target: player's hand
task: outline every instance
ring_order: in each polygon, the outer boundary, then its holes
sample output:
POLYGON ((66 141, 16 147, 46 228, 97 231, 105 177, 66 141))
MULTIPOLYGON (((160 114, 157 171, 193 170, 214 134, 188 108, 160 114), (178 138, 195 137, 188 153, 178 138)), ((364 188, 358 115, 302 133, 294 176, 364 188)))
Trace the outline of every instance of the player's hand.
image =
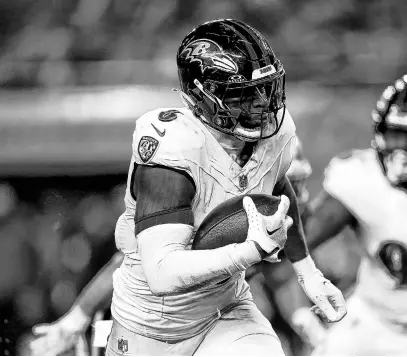
POLYGON ((326 337, 327 332, 327 328, 325 326, 312 310, 307 307, 300 307, 293 312, 291 319, 291 324, 293 328, 304 342, 308 343, 313 350, 322 343, 326 337))
POLYGON ((327 279, 323 275, 315 266, 311 258, 309 256, 301 261, 293 264, 294 269, 297 274, 299 282, 309 298, 315 305, 311 310, 315 313, 324 321, 329 322, 333 322, 340 321, 345 316, 347 312, 345 300, 341 291, 337 288, 327 279), (298 263, 304 267, 305 264, 306 269, 298 269, 298 263))
POLYGON ((280 251, 284 246, 287 239, 287 230, 293 223, 292 218, 286 215, 290 204, 288 197, 282 195, 281 200, 276 213, 271 216, 265 216, 259 213, 252 199, 246 195, 243 200, 243 205, 247 215, 249 224, 247 240, 251 240, 259 244, 259 245, 268 255, 274 255, 280 251))
POLYGON ((335 322, 339 321, 347 314, 346 303, 342 293, 339 289, 332 284, 329 280, 325 278, 321 272, 320 273, 303 282, 303 289, 311 300, 315 305, 311 310, 325 322, 335 322))
POLYGON ((82 337, 88 325, 89 318, 76 316, 76 314, 71 312, 66 315, 54 323, 37 325, 32 328, 33 334, 37 336, 37 338, 33 339, 30 344, 31 355, 37 356, 38 355, 55 355, 53 356, 64 354, 76 347, 81 345, 82 337))

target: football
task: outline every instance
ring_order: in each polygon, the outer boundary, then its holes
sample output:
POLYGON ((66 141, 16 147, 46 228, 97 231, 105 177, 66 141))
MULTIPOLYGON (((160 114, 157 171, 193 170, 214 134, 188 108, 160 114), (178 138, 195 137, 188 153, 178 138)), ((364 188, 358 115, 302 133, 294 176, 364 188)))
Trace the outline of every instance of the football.
MULTIPOLYGON (((192 245, 192 250, 198 250, 215 249, 230 244, 237 243, 241 243, 245 241, 247 237, 248 227, 248 221, 246 212, 243 206, 243 200, 244 196, 240 196, 229 199, 216 207, 205 217, 195 234, 192 245)), ((277 211, 280 201, 279 197, 262 194, 250 194, 246 196, 251 197, 258 211, 265 216, 273 215, 277 211)))

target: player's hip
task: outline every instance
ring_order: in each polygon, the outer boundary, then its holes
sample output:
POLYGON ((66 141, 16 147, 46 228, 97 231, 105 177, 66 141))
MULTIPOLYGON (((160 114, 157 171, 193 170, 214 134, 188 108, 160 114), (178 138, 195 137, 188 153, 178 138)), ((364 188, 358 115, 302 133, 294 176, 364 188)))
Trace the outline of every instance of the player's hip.
MULTIPOLYGON (((107 355, 193 355, 200 352, 201 348, 204 355, 208 351, 212 354, 224 348, 232 349, 235 348, 239 349, 239 345, 232 345, 237 341, 252 341, 255 345, 258 337, 262 338, 258 341, 268 342, 268 345, 263 347, 270 353, 269 346, 273 346, 277 352, 282 352, 280 343, 277 336, 272 328, 270 324, 258 310, 254 303, 250 300, 243 300, 232 305, 219 312, 215 319, 198 330, 192 335, 188 336, 177 335, 170 338, 164 334, 154 336, 144 331, 132 331, 115 318, 112 329, 107 343, 106 352, 107 355)), ((242 355, 236 350, 237 355, 242 355)))
POLYGON ((202 336, 198 335, 193 339, 187 339, 175 341, 171 341, 150 337, 143 334, 132 331, 122 325, 114 318, 110 336, 109 336, 106 348, 106 355, 111 356, 131 355, 135 356, 142 355, 192 355, 202 336))
POLYGON ((127 265, 125 261, 120 268, 115 271, 113 275, 113 282, 114 290, 113 303, 119 305, 122 310, 129 310, 130 313, 139 309, 143 311, 151 311, 162 317, 168 316, 189 320, 195 318, 203 318, 210 315, 215 311, 223 308, 237 301, 245 299, 250 299, 251 295, 248 284, 244 281, 244 274, 240 273, 235 275, 221 283, 214 285, 203 286, 191 292, 163 297, 159 297, 152 294, 148 286, 140 265, 127 265))
POLYGON ((198 333, 205 328, 218 319, 220 313, 227 311, 238 304, 242 301, 251 301, 252 297, 246 282, 241 278, 236 281, 230 283, 226 281, 224 288, 215 293, 212 291, 206 292, 201 290, 199 294, 187 294, 182 297, 178 296, 162 298, 156 297, 152 295, 144 296, 138 296, 124 287, 119 289, 121 282, 115 281, 115 289, 112 302, 112 314, 118 322, 129 330, 149 337, 156 338, 164 337, 168 340, 177 340, 183 338, 188 338, 198 333))

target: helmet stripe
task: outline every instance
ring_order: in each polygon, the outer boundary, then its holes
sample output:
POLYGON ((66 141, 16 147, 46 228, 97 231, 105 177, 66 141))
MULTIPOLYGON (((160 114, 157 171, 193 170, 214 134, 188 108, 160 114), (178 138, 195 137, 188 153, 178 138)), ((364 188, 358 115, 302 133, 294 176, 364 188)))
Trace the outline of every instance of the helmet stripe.
MULTIPOLYGON (((257 44, 256 49, 260 49, 260 53, 257 54, 258 58, 264 59, 266 63, 265 66, 272 64, 270 60, 270 54, 267 50, 262 42, 260 35, 251 27, 239 21, 235 20, 230 20, 234 25, 239 27, 239 29, 243 31, 246 35, 246 39, 251 43, 253 42, 257 44)), ((237 31, 236 27, 235 30, 237 31)))
POLYGON ((257 69, 261 67, 259 60, 259 58, 255 50, 252 45, 251 46, 252 41, 243 35, 236 27, 236 23, 233 21, 229 20, 225 20, 225 24, 231 28, 240 38, 244 44, 249 53, 251 57, 250 59, 253 63, 253 67, 257 69))

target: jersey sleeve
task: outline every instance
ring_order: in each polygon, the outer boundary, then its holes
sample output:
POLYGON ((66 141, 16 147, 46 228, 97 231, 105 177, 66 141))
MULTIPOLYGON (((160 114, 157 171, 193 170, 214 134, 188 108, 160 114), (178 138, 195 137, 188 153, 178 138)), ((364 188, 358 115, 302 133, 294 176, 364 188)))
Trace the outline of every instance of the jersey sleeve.
POLYGON ((287 143, 283 149, 282 154, 281 163, 276 182, 279 182, 288 172, 293 159, 294 151, 295 153, 296 137, 292 136, 287 143))
POLYGON ((268 140, 275 140, 281 143, 281 155, 280 161, 279 168, 276 179, 276 183, 282 179, 286 174, 290 166, 293 159, 295 150, 296 142, 296 128, 292 117, 287 108, 285 114, 284 120, 279 132, 277 133, 277 137, 268 140))
POLYGON ((310 163, 306 157, 305 157, 303 149, 302 144, 298 137, 296 135, 294 146, 292 152, 292 159, 291 164, 287 172, 287 175, 291 182, 292 181, 303 180, 309 177, 312 173, 312 169, 310 163))
POLYGON ((196 193, 197 171, 194 156, 200 155, 200 138, 192 132, 187 119, 183 115, 182 110, 161 108, 154 111, 148 112, 136 121, 136 126, 133 136, 133 159, 135 163, 131 181, 131 195, 136 201, 134 224, 136 235, 142 231, 153 226, 170 223, 180 223, 193 226, 192 202, 196 193))
POLYGON ((133 155, 137 164, 146 165, 161 165, 185 171, 192 176, 193 167, 194 163, 199 161, 203 144, 202 138, 185 117, 182 112, 174 109, 164 111, 161 109, 146 113, 136 121, 136 127, 133 136, 133 155), (171 112, 173 116, 167 117, 162 115, 163 112, 171 112))

